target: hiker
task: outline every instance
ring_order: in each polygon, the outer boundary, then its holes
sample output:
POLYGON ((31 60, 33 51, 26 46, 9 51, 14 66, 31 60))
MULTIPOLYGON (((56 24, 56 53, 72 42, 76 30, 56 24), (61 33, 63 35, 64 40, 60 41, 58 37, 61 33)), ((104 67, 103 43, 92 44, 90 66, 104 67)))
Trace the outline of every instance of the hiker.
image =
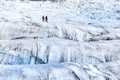
POLYGON ((44 21, 44 16, 42 16, 42 21, 44 21))
POLYGON ((46 21, 47 23, 48 21, 48 16, 45 17, 46 21))

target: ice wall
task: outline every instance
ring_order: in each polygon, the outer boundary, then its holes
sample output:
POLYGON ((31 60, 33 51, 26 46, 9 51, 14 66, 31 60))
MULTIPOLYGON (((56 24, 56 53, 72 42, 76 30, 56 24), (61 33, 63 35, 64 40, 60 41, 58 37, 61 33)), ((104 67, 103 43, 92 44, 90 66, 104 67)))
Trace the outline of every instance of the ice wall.
POLYGON ((95 43, 97 42, 91 43, 93 42, 87 43, 80 43, 67 40, 65 41, 55 41, 59 39, 51 39, 53 38, 46 40, 35 41, 37 40, 30 41, 28 40, 22 40, 11 41, 13 40, 7 41, 1 41, 0 44, 1 55, 0 62, 2 64, 37 64, 48 64, 46 63, 52 64, 68 62, 73 62, 83 64, 95 64, 107 62, 116 61, 120 60, 119 55, 119 48, 120 48, 118 43, 119 43, 118 41, 114 41, 111 43, 112 42, 107 42, 101 43, 103 42, 95 43), (49 41, 51 41, 53 40, 54 42, 49 43, 49 41))

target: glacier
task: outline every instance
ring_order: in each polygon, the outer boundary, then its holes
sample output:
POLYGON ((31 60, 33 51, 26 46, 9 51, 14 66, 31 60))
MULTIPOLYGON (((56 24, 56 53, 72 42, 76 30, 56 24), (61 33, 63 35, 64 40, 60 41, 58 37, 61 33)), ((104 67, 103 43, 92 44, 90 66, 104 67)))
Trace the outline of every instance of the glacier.
POLYGON ((42 1, 16 0, 0 0, 0 80, 120 80, 120 43, 120 8, 119 10, 120 4, 119 0, 62 0, 56 0, 56 2, 52 2, 53 0, 46 1, 42 1), (48 15, 48 22, 42 22, 41 17, 48 15))

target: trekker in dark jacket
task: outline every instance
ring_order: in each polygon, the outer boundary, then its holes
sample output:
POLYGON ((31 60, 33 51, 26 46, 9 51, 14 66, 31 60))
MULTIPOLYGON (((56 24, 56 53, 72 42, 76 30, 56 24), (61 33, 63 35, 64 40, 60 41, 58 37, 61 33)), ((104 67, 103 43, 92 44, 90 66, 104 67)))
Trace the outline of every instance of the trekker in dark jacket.
POLYGON ((45 16, 42 16, 42 20, 43 22, 45 18, 43 17, 45 16))

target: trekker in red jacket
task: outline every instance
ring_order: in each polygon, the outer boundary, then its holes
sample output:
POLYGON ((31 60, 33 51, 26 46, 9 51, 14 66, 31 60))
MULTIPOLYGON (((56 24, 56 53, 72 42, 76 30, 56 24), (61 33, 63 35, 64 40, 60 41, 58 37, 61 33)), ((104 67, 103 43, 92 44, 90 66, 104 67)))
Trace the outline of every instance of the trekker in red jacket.
POLYGON ((46 21, 47 23, 48 21, 48 16, 45 17, 46 21))

